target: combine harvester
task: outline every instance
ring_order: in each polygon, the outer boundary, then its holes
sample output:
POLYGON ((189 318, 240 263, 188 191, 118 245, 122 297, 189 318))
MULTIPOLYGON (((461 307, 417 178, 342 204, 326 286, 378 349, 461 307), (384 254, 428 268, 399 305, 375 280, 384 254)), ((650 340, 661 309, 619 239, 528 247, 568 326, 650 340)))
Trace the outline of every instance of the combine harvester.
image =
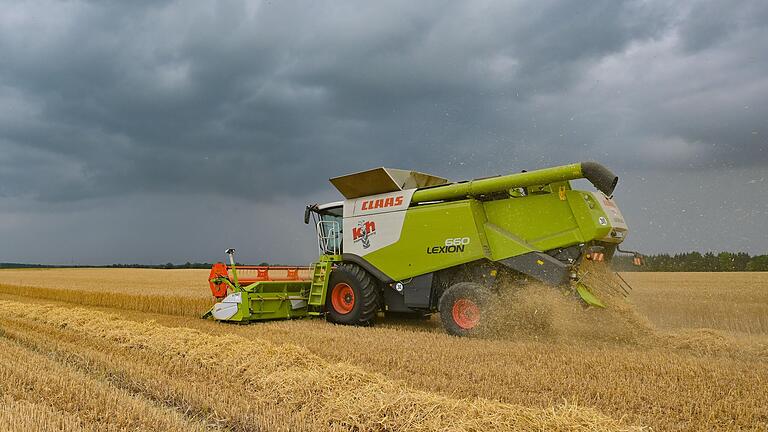
MULTIPOLYGON (((627 225, 611 197, 619 178, 597 162, 585 162, 514 174, 453 183, 443 178, 413 171, 381 168, 329 179, 346 200, 306 207, 304 223, 315 222, 320 258, 309 267, 271 267, 235 266, 234 249, 227 250, 230 264, 216 263, 209 276, 211 291, 218 301, 204 317, 235 322, 319 316, 337 324, 371 325, 380 311, 412 314, 422 317, 439 311, 446 332, 456 335, 470 335, 479 326, 485 306, 498 289, 501 281, 505 283, 533 279, 570 292, 590 306, 605 307, 583 282, 579 267, 583 260, 609 261, 627 235, 627 225), (587 178, 600 192, 572 190, 570 180, 587 178)), ((634 263, 639 265, 641 258, 635 253, 634 263)))

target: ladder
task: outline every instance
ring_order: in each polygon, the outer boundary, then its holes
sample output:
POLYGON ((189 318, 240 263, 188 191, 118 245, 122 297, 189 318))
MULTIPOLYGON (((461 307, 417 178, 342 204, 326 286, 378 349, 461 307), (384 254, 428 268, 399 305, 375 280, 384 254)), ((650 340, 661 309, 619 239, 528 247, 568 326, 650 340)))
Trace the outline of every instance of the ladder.
POLYGON ((312 277, 309 294, 307 302, 310 307, 309 314, 312 315, 321 315, 325 302, 328 283, 328 275, 331 269, 331 261, 321 260, 312 264, 312 277))

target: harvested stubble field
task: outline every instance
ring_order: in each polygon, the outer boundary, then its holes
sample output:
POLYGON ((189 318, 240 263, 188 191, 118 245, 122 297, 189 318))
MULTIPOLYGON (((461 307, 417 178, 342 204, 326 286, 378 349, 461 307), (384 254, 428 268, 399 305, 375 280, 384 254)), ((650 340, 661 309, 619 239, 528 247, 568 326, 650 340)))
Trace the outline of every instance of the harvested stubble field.
POLYGON ((207 271, 177 270, 74 269, 70 270, 3 270, 0 295, 0 430, 423 430, 768 430, 768 275, 764 273, 718 274, 631 273, 622 275, 635 287, 629 304, 617 304, 611 312, 582 309, 551 290, 533 286, 506 298, 482 339, 460 339, 443 334, 435 318, 424 323, 383 319, 375 328, 341 327, 316 320, 264 323, 245 326, 220 324, 194 318, 208 304, 207 271))

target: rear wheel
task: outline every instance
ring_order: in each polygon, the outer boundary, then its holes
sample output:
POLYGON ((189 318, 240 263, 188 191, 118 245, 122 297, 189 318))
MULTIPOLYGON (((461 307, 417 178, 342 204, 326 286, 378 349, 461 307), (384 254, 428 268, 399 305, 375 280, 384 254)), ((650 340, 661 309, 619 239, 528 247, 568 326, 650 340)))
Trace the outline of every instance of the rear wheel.
POLYGON ((331 271, 326 298, 326 316, 329 321, 341 324, 372 325, 379 308, 379 289, 375 281, 365 270, 358 266, 350 263, 341 263, 331 271))
POLYGON ((486 308, 491 295, 490 291, 482 285, 470 282, 462 282, 450 286, 442 295, 439 302, 439 308, 441 320, 444 328, 450 334, 461 336, 468 336, 476 333, 478 328, 482 321, 483 317, 483 312, 486 308))

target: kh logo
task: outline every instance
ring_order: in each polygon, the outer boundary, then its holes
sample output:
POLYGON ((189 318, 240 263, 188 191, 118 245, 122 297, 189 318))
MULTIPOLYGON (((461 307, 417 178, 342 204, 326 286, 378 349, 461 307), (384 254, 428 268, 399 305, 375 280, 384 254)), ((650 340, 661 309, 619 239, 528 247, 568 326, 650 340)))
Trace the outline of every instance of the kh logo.
POLYGON ((357 227, 352 227, 352 231, 353 243, 361 242, 364 249, 370 248, 370 237, 376 234, 376 230, 375 221, 370 221, 360 220, 357 227))

